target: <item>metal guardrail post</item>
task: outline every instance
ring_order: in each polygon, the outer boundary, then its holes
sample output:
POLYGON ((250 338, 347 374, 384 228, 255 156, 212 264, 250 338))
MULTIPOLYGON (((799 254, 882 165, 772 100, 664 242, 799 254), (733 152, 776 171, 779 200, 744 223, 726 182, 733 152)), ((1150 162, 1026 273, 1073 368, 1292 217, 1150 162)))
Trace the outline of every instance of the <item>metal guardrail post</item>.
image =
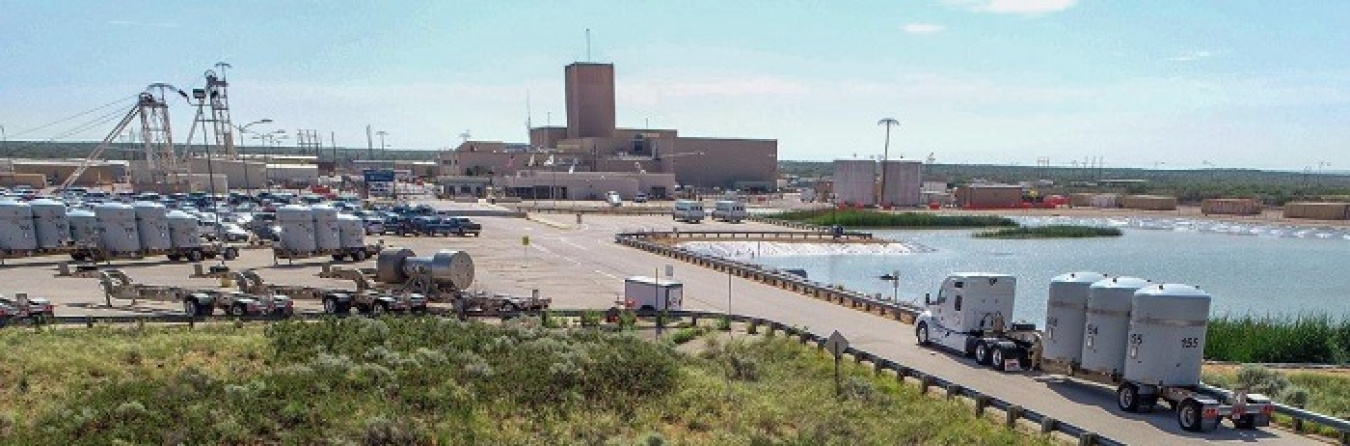
POLYGON ((1042 418, 1040 425, 1040 432, 1043 434, 1048 434, 1054 431, 1057 427, 1058 421, 1051 417, 1046 416, 1042 418))
POLYGON ((1090 432, 1084 432, 1079 438, 1078 446, 1094 446, 1099 444, 1098 439, 1098 435, 1094 433, 1090 432))
POLYGON ((977 417, 983 417, 989 404, 990 397, 986 395, 982 394, 978 394, 973 398, 974 402, 974 412, 977 417))
POLYGON ((920 393, 925 395, 928 393, 929 389, 934 383, 934 378, 930 375, 925 374, 920 377, 920 393))
POLYGON ((1023 409, 1020 405, 1010 405, 1005 411, 1005 418, 1004 422, 1005 426, 1010 429, 1015 428, 1017 422, 1021 417, 1023 409))
POLYGON ((948 384, 945 389, 945 399, 952 400, 956 397, 960 395, 962 388, 960 385, 954 384, 948 384))

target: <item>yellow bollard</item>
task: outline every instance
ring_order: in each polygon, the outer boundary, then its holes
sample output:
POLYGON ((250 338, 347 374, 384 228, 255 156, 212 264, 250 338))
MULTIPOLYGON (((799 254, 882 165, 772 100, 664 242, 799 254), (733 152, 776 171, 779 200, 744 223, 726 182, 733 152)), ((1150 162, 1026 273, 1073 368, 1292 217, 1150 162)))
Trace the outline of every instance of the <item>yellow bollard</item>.
POLYGON ((220 288, 230 288, 234 286, 234 280, 227 274, 220 277, 220 288))

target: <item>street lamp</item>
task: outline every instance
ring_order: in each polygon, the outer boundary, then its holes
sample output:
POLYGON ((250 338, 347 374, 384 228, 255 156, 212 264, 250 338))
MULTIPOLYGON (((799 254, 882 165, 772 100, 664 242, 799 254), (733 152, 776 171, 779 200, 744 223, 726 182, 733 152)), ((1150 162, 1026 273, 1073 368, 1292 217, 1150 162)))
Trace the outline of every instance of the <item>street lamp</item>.
MULTIPOLYGON (((250 122, 241 126, 234 126, 238 130, 242 137, 247 138, 247 134, 253 133, 249 131, 249 127, 259 124, 269 124, 273 122, 273 120, 269 118, 265 118, 257 121, 250 122)), ((243 169, 244 177, 244 188, 247 193, 250 184, 249 171, 248 173, 249 167, 246 160, 241 159, 241 165, 243 169)))
POLYGON ((893 288, 893 297, 892 302, 898 302, 898 290, 900 279, 898 270, 894 270, 896 271, 879 276, 879 279, 886 281, 892 282, 893 288))

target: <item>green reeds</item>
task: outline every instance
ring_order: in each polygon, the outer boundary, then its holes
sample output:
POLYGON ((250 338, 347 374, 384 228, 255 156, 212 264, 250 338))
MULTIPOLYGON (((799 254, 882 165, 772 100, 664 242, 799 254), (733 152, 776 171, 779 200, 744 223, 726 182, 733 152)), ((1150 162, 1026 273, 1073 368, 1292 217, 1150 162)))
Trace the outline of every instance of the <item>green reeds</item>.
POLYGON ((1007 228, 977 233, 973 236, 980 238, 1015 239, 1065 238, 1110 237, 1123 235, 1120 229, 1109 227, 1079 226, 1073 225, 1048 225, 1045 226, 1007 228))
POLYGON ((1265 363, 1328 363, 1343 364, 1350 363, 1350 320, 1335 318, 1328 313, 1315 312, 1286 316, 1222 316, 1209 320, 1204 357, 1214 360, 1265 363))

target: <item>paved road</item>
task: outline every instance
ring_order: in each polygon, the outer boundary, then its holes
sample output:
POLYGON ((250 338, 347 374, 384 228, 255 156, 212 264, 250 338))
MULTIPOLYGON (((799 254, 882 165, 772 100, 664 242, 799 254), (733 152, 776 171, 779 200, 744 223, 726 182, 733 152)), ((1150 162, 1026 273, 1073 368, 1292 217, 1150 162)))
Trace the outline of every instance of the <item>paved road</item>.
MULTIPOLYGON (((724 311, 729 307, 736 313, 754 315, 805 327, 822 334, 838 329, 857 347, 1021 405, 1129 444, 1200 444, 1212 442, 1259 442, 1263 444, 1317 444, 1312 440, 1280 430, 1239 431, 1225 426, 1211 433, 1197 434, 1180 430, 1170 412, 1147 414, 1126 414, 1115 408, 1113 390, 1086 384, 1052 382, 1025 374, 1001 374, 979 367, 964 358, 915 346, 912 327, 889 319, 846 308, 660 256, 614 244, 612 235, 619 230, 641 228, 665 229, 677 225, 662 217, 615 217, 587 216, 580 227, 563 216, 540 216, 562 229, 543 225, 506 228, 531 237, 532 243, 551 267, 591 276, 598 281, 611 281, 616 292, 620 289, 618 277, 653 274, 667 264, 674 265, 677 277, 686 284, 684 305, 689 309, 724 311)), ((559 300, 559 305, 592 306, 611 299, 580 296, 559 300)), ((767 229, 754 224, 703 223, 700 228, 720 228, 767 229)), ((679 224, 681 228, 692 229, 689 225, 679 224)))

